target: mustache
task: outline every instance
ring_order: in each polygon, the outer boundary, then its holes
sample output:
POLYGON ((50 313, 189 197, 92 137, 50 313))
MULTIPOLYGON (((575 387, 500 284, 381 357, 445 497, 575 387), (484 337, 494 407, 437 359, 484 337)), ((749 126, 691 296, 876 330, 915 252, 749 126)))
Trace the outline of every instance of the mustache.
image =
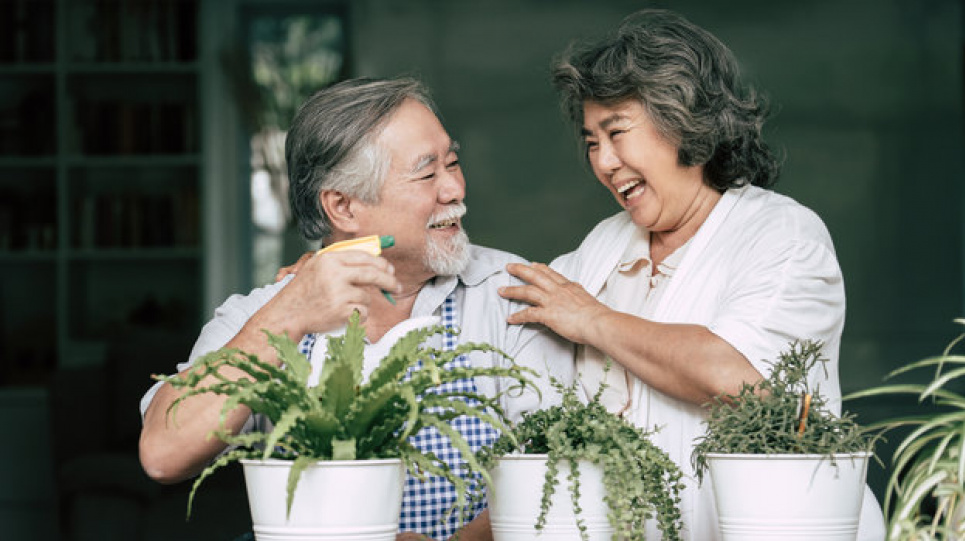
POLYGON ((452 203, 438 213, 431 216, 428 221, 427 226, 431 226, 443 222, 462 218, 466 214, 467 209, 464 203, 460 202, 456 203, 452 203))

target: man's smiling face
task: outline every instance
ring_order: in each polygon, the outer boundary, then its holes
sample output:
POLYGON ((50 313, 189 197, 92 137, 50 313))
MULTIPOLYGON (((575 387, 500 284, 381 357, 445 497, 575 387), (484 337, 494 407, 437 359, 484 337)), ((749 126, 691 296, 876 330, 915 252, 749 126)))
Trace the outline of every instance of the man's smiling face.
POLYGON ((449 136, 434 113, 419 101, 409 99, 398 108, 377 138, 376 143, 384 148, 390 157, 390 164, 380 194, 380 202, 375 205, 360 205, 365 213, 365 234, 394 235, 397 245, 384 253, 398 270, 428 275, 453 274, 462 269, 468 256, 468 240, 460 222, 464 212, 465 183, 457 154, 458 146, 449 136))

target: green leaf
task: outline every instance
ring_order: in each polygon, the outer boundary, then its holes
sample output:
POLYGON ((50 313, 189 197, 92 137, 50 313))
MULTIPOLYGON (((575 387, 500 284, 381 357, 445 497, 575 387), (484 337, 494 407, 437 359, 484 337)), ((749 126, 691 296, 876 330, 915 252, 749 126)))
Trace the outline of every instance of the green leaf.
POLYGON ((367 381, 362 387, 360 391, 360 397, 370 394, 382 392, 387 386, 394 387, 398 386, 403 380, 409 368, 416 365, 418 359, 414 353, 410 352, 403 354, 399 354, 390 352, 380 363, 372 373, 367 381))
MULTIPOLYGON (((330 411, 326 409, 319 407, 306 414, 304 422, 308 432, 314 435, 314 437, 329 441, 334 438, 341 431, 342 425, 338 418, 330 411)), ((318 455, 321 458, 325 455, 318 455)))
POLYGON ((400 397, 406 405, 406 409, 408 416, 405 421, 405 427, 399 437, 400 441, 404 441, 419 428, 422 423, 422 413, 417 396, 413 389, 409 385, 401 388, 400 397))
POLYGON ((403 401, 401 394, 401 388, 397 386, 382 386, 376 392, 360 393, 357 399, 349 407, 344 416, 346 421, 347 432, 356 438, 365 435, 377 421, 380 415, 384 415, 386 411, 392 412, 390 406, 393 401, 403 401))
POLYGON ((273 427, 265 441, 265 448, 263 454, 263 458, 269 458, 275 446, 284 436, 288 434, 294 425, 305 418, 305 411, 293 404, 285 413, 273 427))
POLYGON ((276 335, 268 331, 264 331, 268 339, 269 344, 275 349, 278 356, 282 361, 287 369, 296 381, 306 385, 311 372, 311 365, 307 358, 299 351, 296 343, 286 335, 276 335))
POLYGON ((286 503, 286 518, 290 517, 290 513, 294 498, 297 485, 302 473, 312 464, 317 461, 313 457, 303 456, 299 456, 292 462, 286 486, 286 492, 287 496, 286 503))
POLYGON ((350 318, 348 325, 344 334, 340 336, 329 336, 325 360, 322 367, 318 385, 319 393, 323 393, 322 389, 327 389, 331 372, 338 370, 344 370, 351 375, 351 387, 356 386, 361 380, 361 373, 364 360, 364 350, 365 332, 359 323, 359 315, 356 310, 350 318))
POLYGON ((250 448, 263 443, 266 437, 264 433, 257 432, 238 434, 232 434, 226 431, 220 430, 212 432, 210 435, 216 437, 231 446, 250 448))
POLYGON ((218 457, 213 463, 206 467, 198 477, 193 484, 188 497, 186 517, 190 518, 192 511, 194 498, 198 489, 204 480, 221 468, 241 459, 248 458, 255 458, 258 453, 245 449, 240 449, 227 452, 218 457))
POLYGON ((355 438, 348 438, 350 439, 341 440, 337 439, 333 440, 333 460, 355 460, 357 455, 356 452, 356 442, 355 438))
POLYGON ((355 377, 351 367, 342 365, 332 367, 328 373, 328 377, 325 382, 324 391, 320 394, 319 399, 323 408, 332 413, 335 418, 344 418, 356 397, 355 377))
POLYGON ((400 427, 408 429, 405 424, 409 414, 400 408, 398 411, 382 413, 368 431, 357 439, 357 450, 359 458, 391 458, 393 450, 399 446, 405 439, 400 431, 400 427))
POLYGON ((387 355, 369 377, 369 381, 366 387, 375 392, 385 385, 390 384, 395 384, 403 380, 408 369, 417 364, 419 360, 420 346, 428 337, 444 331, 444 327, 438 326, 417 328, 410 331, 396 342, 390 349, 387 355))
POLYGON ((315 393, 324 408, 331 412, 336 418, 341 419, 346 415, 358 392, 364 359, 364 347, 365 333, 359 322, 359 313, 354 311, 344 335, 329 338, 327 354, 315 393))

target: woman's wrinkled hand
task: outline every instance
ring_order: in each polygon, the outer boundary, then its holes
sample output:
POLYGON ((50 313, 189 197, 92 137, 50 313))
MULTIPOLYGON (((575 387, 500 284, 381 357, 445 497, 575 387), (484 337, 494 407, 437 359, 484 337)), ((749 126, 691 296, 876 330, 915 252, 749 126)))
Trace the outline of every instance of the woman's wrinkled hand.
POLYGON ((306 251, 294 264, 282 267, 281 267, 276 274, 275 279, 275 283, 280 281, 290 274, 296 274, 315 253, 315 251, 306 251))
POLYGON ((525 285, 501 287, 498 292, 502 297, 528 304, 529 307, 512 314, 506 320, 511 324, 539 323, 548 327, 558 334, 571 341, 582 344, 588 342, 588 335, 601 317, 611 310, 587 292, 580 284, 573 282, 544 264, 538 263, 527 265, 514 263, 507 266, 507 272, 527 283, 525 285))

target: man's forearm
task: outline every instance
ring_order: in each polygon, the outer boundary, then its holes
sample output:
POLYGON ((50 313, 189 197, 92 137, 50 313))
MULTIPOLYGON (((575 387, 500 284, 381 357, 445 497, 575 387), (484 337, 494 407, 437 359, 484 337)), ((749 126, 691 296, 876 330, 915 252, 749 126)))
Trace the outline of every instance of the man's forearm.
POLYGON ((489 517, 488 508, 469 523, 459 530, 458 534, 450 539, 450 541, 491 541, 493 539, 489 517))

